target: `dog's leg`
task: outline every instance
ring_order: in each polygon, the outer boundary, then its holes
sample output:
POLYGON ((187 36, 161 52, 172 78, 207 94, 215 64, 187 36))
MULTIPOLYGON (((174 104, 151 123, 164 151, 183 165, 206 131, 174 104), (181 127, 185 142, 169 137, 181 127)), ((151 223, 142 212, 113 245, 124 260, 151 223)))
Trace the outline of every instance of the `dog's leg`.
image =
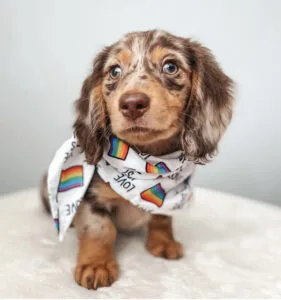
POLYGON ((167 216, 159 215, 152 215, 148 228, 148 233, 147 248, 154 256, 167 258, 168 259, 177 259, 183 256, 183 252, 182 245, 178 242, 174 240, 172 229, 172 218, 167 216))
POLYGON ((94 206, 94 204, 87 202, 82 202, 77 212, 75 220, 75 224, 79 241, 79 249, 76 268, 75 267, 74 277, 77 283, 82 286, 89 289, 96 289, 99 287, 109 286, 117 279, 118 273, 118 265, 114 256, 114 244, 116 237, 116 230, 108 215, 107 211, 103 208, 94 206))

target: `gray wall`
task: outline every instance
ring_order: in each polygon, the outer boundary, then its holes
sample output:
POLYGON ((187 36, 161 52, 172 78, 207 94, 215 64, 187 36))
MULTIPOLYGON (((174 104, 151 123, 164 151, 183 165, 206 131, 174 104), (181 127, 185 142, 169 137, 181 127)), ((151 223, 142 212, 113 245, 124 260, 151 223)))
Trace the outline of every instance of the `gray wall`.
POLYGON ((234 119, 221 145, 220 155, 213 163, 198 170, 197 184, 204 186, 281 204, 281 120, 280 116, 281 108, 281 20, 280 16, 281 1, 236 0, 230 1, 144 0, 140 1, 128 0, 77 1, 65 0, 0 0, 0 85, 1 175, 0 192, 9 192, 37 185, 41 173, 47 166, 55 149, 70 135, 73 116, 72 102, 78 96, 81 83, 88 72, 94 54, 103 46, 113 42, 125 33, 130 31, 162 28, 179 35, 194 37, 212 49, 224 69, 237 83, 237 102, 234 119))

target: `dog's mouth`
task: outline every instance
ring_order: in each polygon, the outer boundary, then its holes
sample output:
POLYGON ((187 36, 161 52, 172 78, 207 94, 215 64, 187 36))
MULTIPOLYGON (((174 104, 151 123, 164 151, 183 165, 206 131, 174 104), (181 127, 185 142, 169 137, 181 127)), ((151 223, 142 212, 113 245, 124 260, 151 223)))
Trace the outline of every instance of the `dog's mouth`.
POLYGON ((138 126, 134 125, 135 126, 129 127, 123 130, 124 133, 128 134, 132 133, 133 134, 138 134, 142 135, 140 134, 153 133, 157 133, 161 132, 161 130, 157 130, 142 126, 138 126))
POLYGON ((168 138, 175 133, 174 131, 162 129, 157 129, 149 127, 147 127, 144 125, 138 125, 134 124, 134 125, 129 126, 122 129, 121 131, 117 132, 112 132, 122 140, 130 144, 139 145, 139 146, 146 145, 150 144, 159 140, 163 140, 168 138))
POLYGON ((150 129, 146 127, 140 126, 133 126, 131 127, 130 127, 124 130, 127 133, 146 133, 150 131, 150 129))

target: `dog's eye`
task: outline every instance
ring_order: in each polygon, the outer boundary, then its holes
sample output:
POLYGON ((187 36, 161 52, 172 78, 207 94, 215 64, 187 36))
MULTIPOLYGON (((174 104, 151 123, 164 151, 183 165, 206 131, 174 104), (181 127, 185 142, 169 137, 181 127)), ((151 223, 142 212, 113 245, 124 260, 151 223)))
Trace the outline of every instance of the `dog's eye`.
POLYGON ((171 74, 170 75, 174 74, 178 71, 178 67, 175 63, 171 62, 167 62, 163 65, 162 70, 163 72, 167 74, 171 74))
POLYGON ((112 67, 110 71, 110 74, 111 78, 116 79, 120 77, 122 73, 121 67, 117 65, 113 67, 112 67))

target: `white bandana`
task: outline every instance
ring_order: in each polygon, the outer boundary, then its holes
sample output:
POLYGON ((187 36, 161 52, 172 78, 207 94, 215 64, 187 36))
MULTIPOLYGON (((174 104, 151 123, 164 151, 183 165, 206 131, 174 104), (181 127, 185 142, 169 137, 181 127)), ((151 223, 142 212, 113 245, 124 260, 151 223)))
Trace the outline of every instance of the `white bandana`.
POLYGON ((191 179, 195 166, 192 162, 187 161, 182 151, 177 151, 167 155, 156 157, 146 154, 139 154, 116 136, 112 136, 108 148, 104 150, 103 158, 95 165, 89 165, 85 160, 85 156, 77 144, 77 139, 73 137, 67 140, 56 153, 50 165, 48 172, 48 191, 52 214, 59 233, 59 239, 62 240, 69 226, 95 172, 118 194, 129 201, 134 205, 145 211, 155 214, 160 214, 171 215, 173 210, 181 208, 192 197, 191 179))

